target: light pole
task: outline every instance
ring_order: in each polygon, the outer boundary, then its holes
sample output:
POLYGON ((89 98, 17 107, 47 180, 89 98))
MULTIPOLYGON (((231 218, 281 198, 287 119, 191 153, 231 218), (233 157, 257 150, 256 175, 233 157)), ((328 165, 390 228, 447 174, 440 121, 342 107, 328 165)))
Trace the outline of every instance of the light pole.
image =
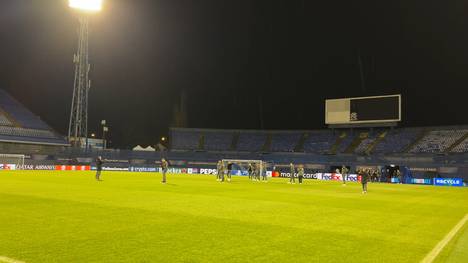
POLYGON ((105 138, 106 132, 110 131, 109 130, 109 129, 106 125, 106 120, 102 120, 101 122, 102 130, 102 140, 103 150, 105 150, 107 145, 107 142, 105 138))
POLYGON ((78 46, 77 52, 74 56, 75 71, 73 95, 70 116, 68 138, 70 145, 77 147, 82 147, 82 138, 85 138, 86 142, 86 149, 88 146, 87 126, 88 118, 88 96, 91 85, 91 81, 89 79, 89 72, 90 68, 88 51, 89 29, 89 16, 98 12, 101 10, 102 0, 69 0, 69 6, 77 11, 79 17, 78 46))

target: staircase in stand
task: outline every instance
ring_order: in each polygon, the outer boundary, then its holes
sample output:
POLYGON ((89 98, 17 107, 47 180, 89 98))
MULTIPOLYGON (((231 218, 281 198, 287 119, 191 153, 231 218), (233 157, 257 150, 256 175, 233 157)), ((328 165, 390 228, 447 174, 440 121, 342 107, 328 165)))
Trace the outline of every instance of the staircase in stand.
POLYGON ((232 143, 231 141, 230 149, 231 151, 235 151, 237 148, 237 146, 240 134, 238 133, 240 132, 237 132, 233 134, 232 143))
POLYGON ((344 152, 347 153, 354 153, 355 149, 362 143, 362 141, 369 137, 369 133, 367 132, 362 132, 354 139, 344 152))
POLYGON ((17 127, 21 127, 21 125, 12 117, 11 117, 9 113, 5 111, 1 108, 0 109, 0 114, 4 115, 7 120, 13 125, 11 126, 17 127))
POLYGON ((448 148, 444 151, 447 153, 450 152, 456 147, 460 144, 467 139, 468 139, 468 131, 466 134, 459 139, 448 148))
POLYGON ((336 154, 342 142, 347 136, 346 132, 343 132, 337 139, 333 146, 331 147, 330 152, 332 154, 336 154))
POLYGON ((387 134, 387 131, 385 131, 378 135, 377 139, 372 142, 366 150, 365 153, 367 154, 371 154, 374 149, 378 144, 384 140, 387 134))
POLYGON ((307 133, 303 133, 294 149, 294 152, 302 152, 304 151, 304 147, 305 141, 309 138, 309 134, 307 133))
POLYGON ((265 143, 262 148, 262 151, 265 152, 269 152, 271 149, 272 138, 272 134, 270 132, 267 136, 265 143))
POLYGON ((198 145, 198 150, 204 150, 205 139, 205 135, 203 133, 201 134, 200 135, 198 145))
POLYGON ((405 148, 403 151, 405 153, 407 153, 423 139, 429 132, 428 130, 423 130, 419 136, 410 144, 406 147, 405 148))

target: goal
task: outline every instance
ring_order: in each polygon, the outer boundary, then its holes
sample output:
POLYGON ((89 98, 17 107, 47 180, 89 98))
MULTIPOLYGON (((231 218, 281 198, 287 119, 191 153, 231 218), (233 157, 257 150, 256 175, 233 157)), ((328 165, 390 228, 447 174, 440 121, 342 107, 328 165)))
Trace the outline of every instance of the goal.
POLYGON ((3 166, 0 168, 7 170, 13 170, 18 168, 24 166, 25 155, 17 154, 0 154, 0 166, 3 166))
POLYGON ((232 170, 236 170, 240 171, 242 175, 247 175, 249 166, 249 164, 253 164, 258 165, 259 168, 260 166, 260 175, 261 175, 265 172, 266 172, 267 163, 261 160, 249 160, 229 159, 224 159, 220 160, 222 161, 224 167, 227 167, 228 164, 233 164, 233 166, 232 170))

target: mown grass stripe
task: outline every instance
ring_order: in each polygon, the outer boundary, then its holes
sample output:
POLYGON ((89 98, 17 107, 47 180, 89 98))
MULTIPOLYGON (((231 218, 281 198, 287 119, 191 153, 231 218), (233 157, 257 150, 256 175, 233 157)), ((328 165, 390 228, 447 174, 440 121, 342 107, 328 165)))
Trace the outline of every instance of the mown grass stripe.
POLYGON ((0 256, 0 262, 9 263, 25 263, 25 262, 17 260, 3 256, 0 256))
POLYGON ((466 214, 452 229, 434 248, 421 262, 422 263, 429 263, 433 262, 440 253, 444 248, 453 238, 464 225, 468 220, 468 214, 466 214))

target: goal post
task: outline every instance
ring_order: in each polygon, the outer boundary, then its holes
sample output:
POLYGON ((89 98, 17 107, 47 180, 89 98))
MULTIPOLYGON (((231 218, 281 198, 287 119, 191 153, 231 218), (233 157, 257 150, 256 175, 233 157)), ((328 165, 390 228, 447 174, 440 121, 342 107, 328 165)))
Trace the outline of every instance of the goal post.
POLYGON ((25 155, 19 154, 0 154, 0 164, 4 170, 13 170, 18 168, 24 166, 25 155))
POLYGON ((253 164, 258 166, 260 169, 259 168, 260 175, 261 175, 266 172, 267 164, 267 163, 261 160, 251 160, 231 159, 222 159, 223 167, 227 167, 229 164, 233 164, 235 167, 231 170, 238 170, 247 172, 249 168, 249 164, 253 164))

